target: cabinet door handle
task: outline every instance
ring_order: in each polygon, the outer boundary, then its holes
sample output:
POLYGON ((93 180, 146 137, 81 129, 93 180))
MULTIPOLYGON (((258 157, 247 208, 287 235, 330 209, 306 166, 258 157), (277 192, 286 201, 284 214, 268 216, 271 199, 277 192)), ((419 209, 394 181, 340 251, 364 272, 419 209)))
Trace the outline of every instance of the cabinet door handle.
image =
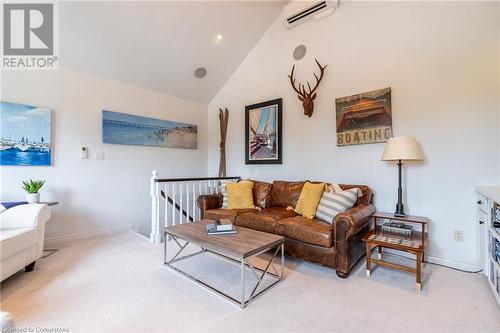
POLYGON ((483 204, 482 203, 482 200, 478 200, 477 203, 479 205, 483 204))
POLYGON ((479 221, 479 224, 484 224, 484 221, 479 221))

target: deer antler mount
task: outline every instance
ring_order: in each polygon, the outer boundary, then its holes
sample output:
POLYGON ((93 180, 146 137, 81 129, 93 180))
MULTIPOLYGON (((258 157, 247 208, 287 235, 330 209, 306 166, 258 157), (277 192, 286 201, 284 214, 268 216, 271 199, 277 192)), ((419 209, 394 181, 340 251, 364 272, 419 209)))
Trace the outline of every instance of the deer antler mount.
POLYGON ((315 61, 318 66, 320 70, 320 74, 319 79, 316 73, 313 74, 316 80, 316 83, 312 89, 309 81, 306 81, 307 89, 305 85, 300 83, 296 87, 296 80, 294 76, 295 65, 293 65, 291 73, 288 76, 293 89, 298 94, 298 98, 302 103, 304 110, 304 114, 311 118, 314 110, 314 100, 316 97, 316 90, 324 75, 324 72, 327 65, 323 66, 322 67, 316 58, 315 61))

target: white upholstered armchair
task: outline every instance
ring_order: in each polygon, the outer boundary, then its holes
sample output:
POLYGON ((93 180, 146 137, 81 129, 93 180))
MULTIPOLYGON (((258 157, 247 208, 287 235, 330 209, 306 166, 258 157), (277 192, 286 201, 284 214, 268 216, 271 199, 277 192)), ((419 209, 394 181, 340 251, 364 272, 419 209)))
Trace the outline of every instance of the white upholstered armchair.
POLYGON ((50 209, 47 205, 41 204, 24 204, 8 209, 0 214, 0 257, 1 282, 5 279, 23 268, 27 271, 33 271, 36 260, 42 256, 44 243, 45 225, 50 218, 51 214, 50 209))

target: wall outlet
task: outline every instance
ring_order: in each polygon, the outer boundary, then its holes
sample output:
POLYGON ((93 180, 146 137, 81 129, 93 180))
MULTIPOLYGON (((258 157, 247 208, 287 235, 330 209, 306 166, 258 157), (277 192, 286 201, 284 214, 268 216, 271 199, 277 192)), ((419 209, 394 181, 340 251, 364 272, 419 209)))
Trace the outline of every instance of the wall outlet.
POLYGON ((454 231, 454 241, 458 241, 462 242, 464 240, 463 235, 463 231, 454 231))

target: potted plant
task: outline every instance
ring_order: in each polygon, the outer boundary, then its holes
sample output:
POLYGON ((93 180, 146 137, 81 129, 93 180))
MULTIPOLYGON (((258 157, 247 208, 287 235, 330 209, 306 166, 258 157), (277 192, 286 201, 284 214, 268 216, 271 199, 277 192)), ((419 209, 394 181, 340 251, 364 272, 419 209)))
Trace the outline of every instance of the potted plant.
POLYGON ((31 180, 31 179, 28 181, 23 181, 23 188, 26 192, 26 201, 29 203, 38 203, 40 200, 40 196, 39 191, 42 187, 44 185, 45 181, 39 180, 31 180))

